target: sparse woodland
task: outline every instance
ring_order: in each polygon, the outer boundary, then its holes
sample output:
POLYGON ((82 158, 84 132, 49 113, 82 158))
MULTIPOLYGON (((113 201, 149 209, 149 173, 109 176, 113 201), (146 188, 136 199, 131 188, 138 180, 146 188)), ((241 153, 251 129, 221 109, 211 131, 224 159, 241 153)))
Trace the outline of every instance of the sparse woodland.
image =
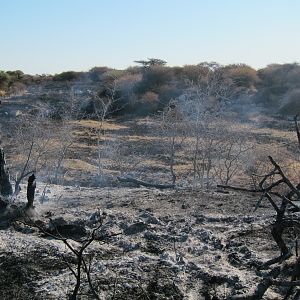
POLYGON ((215 63, 204 63, 179 67, 168 67, 165 61, 158 59, 135 61, 139 66, 118 70, 101 67, 96 67, 87 72, 65 72, 54 75, 27 75, 20 71, 0 72, 0 139, 1 143, 0 164, 0 299, 123 299, 298 299, 300 294, 298 244, 298 235, 300 231, 300 186, 299 169, 300 137, 298 121, 300 81, 300 66, 296 64, 272 65, 257 71, 249 66, 240 64, 222 66, 215 63))

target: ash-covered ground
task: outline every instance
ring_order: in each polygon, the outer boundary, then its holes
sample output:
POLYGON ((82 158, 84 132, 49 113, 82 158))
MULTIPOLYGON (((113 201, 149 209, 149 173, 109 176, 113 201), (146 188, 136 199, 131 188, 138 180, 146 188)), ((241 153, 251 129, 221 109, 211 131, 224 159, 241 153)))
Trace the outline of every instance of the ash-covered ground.
MULTIPOLYGON (((276 244, 272 239, 270 226, 274 220, 274 212, 267 202, 263 202, 258 210, 253 212, 259 196, 240 192, 205 191, 188 189, 166 190, 121 187, 117 188, 81 188, 52 185, 46 188, 43 196, 44 185, 38 183, 33 218, 49 225, 49 218, 62 229, 67 228, 63 233, 68 237, 75 232, 82 238, 96 226, 98 215, 107 215, 97 234, 101 237, 106 236, 105 243, 97 239, 84 251, 86 257, 92 257, 91 266, 91 279, 100 299, 229 299, 234 295, 247 293, 255 288, 267 271, 258 271, 257 266, 279 254, 276 244)), ((75 284, 75 278, 68 267, 67 262, 76 269, 76 257, 62 242, 46 236, 37 229, 17 221, 0 231, 0 299, 67 299, 75 284)), ((93 299, 85 276, 83 276, 78 299, 93 299)), ((281 290, 277 288, 269 288, 263 299, 281 299, 281 290)), ((25 187, 14 203, 26 202, 25 187)), ((76 247, 80 243, 70 242, 76 247)))

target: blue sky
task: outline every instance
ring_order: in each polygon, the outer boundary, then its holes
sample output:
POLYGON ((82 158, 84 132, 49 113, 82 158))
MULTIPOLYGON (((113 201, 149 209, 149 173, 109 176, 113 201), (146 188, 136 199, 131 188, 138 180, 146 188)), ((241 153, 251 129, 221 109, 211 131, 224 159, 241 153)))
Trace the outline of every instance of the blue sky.
POLYGON ((0 0, 0 70, 11 70, 20 69, 29 74, 56 73, 69 70, 85 71, 95 66, 106 66, 122 69, 134 64, 134 60, 144 59, 152 57, 164 59, 172 66, 176 65, 195 64, 205 61, 216 61, 222 64, 237 63, 246 63, 256 68, 260 68, 272 63, 300 62, 300 56, 300 0, 295 0, 0 0))

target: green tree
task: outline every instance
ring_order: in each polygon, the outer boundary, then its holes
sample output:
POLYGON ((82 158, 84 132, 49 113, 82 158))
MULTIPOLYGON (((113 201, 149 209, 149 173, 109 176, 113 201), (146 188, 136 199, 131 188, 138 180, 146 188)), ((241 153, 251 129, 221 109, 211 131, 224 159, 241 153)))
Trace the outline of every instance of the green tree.
POLYGON ((158 66, 162 66, 166 65, 167 62, 161 59, 153 58, 148 58, 147 60, 143 60, 133 61, 135 62, 142 65, 144 67, 158 66))

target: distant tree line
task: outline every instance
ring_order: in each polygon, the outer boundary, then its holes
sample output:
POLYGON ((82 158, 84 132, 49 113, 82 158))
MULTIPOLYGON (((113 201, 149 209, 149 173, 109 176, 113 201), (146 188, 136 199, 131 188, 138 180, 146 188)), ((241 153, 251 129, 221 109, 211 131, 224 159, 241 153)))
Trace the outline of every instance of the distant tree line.
MULTIPOLYGON (((262 69, 256 70, 246 64, 233 64, 224 66, 214 62, 206 62, 195 65, 168 67, 165 61, 160 59, 151 58, 147 60, 134 61, 140 65, 121 70, 112 69, 104 66, 93 68, 87 72, 68 71, 53 75, 27 75, 20 71, 0 71, 0 96, 16 94, 32 85, 49 84, 55 86, 55 84, 65 85, 69 88, 79 83, 83 84, 85 82, 96 87, 97 97, 112 97, 111 93, 113 89, 115 101, 110 113, 115 115, 130 114, 142 116, 151 114, 163 110, 170 101, 184 94, 191 86, 206 87, 216 84, 228 91, 229 99, 224 99, 217 94, 213 95, 214 101, 236 103, 242 98, 255 103, 264 109, 266 113, 286 115, 300 113, 300 67, 298 63, 286 64, 272 64, 262 69)), ((93 112, 93 103, 89 102, 85 107, 88 113, 93 112)))

